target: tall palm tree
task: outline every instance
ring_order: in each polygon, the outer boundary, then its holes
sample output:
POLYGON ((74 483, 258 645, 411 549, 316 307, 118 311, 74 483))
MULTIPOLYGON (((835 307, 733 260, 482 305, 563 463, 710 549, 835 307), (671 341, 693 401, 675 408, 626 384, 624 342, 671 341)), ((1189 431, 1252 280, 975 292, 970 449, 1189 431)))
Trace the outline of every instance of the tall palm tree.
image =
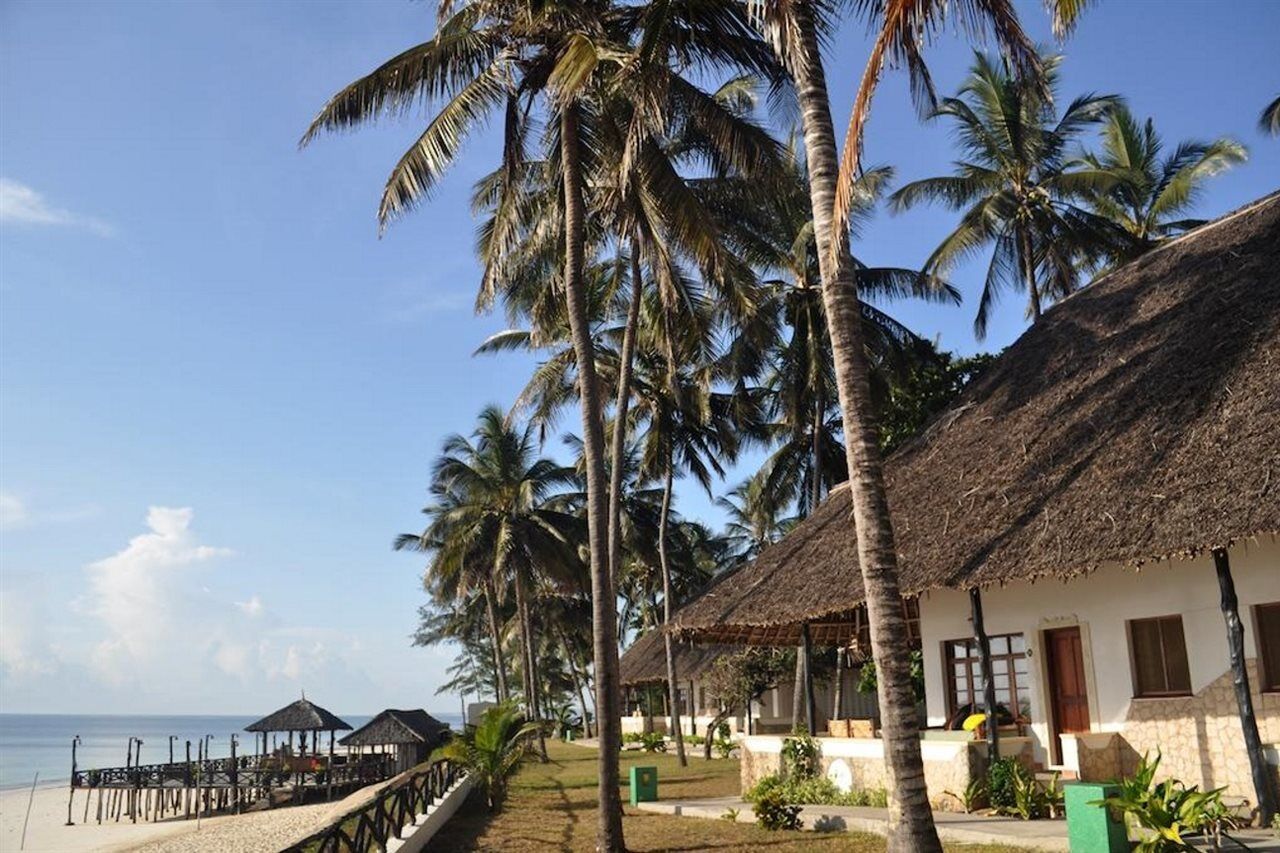
POLYGON ((428 527, 420 534, 400 534, 393 542, 393 549, 424 552, 432 555, 424 581, 433 598, 442 604, 465 600, 478 590, 485 609, 486 623, 496 682, 495 691, 499 703, 509 699, 502 639, 502 624, 498 617, 499 593, 496 585, 494 564, 491 551, 484 542, 474 542, 470 550, 447 546, 452 541, 458 541, 470 533, 465 527, 469 522, 460 511, 465 505, 466 498, 443 483, 435 483, 432 490, 437 499, 422 511, 429 518, 428 527))
MULTIPOLYGON (((320 132, 347 129, 386 114, 403 114, 420 105, 443 102, 422 134, 396 165, 385 189, 379 217, 383 225, 424 198, 460 151, 466 139, 491 113, 503 108, 503 185, 518 183, 523 174, 526 120, 535 100, 542 99, 548 122, 547 164, 562 188, 553 234, 560 236, 562 276, 558 282, 575 352, 586 464, 588 536, 592 586, 596 687, 600 718, 598 847, 605 850, 623 850, 620 795, 616 786, 620 740, 620 712, 612 582, 607 566, 603 424, 604 402, 598 385, 583 278, 586 256, 586 177, 598 164, 594 128, 605 83, 638 64, 630 61, 632 46, 638 46, 660 61, 644 65, 670 72, 656 89, 679 90, 674 68, 751 60, 751 51, 742 47, 747 29, 730 5, 718 16, 685 4, 663 4, 661 9, 636 9, 599 0, 583 3, 558 0, 532 7, 514 0, 475 0, 457 10, 452 2, 440 3, 437 36, 406 51, 332 97, 302 139, 304 146, 320 132)), ((487 263, 486 278, 502 274, 502 268, 487 263)), ((700 96, 695 86, 680 90, 693 101, 700 96)), ((507 211, 515 208, 514 194, 508 194, 507 211)), ((501 228, 495 243, 507 245, 501 228)))
MULTIPOLYGON (((713 392, 711 364, 696 358, 703 343, 688 335, 675 342, 670 339, 677 330, 665 323, 658 344, 665 352, 643 349, 637 379, 636 417, 643 425, 641 432, 641 473, 662 483, 662 502, 659 516, 658 547, 662 584, 663 626, 669 625, 675 606, 669 543, 674 481, 677 474, 687 472, 710 493, 712 475, 723 475, 723 463, 734 459, 738 448, 731 397, 713 392)), ((681 766, 687 764, 679 718, 678 690, 679 683, 671 634, 663 632, 672 727, 681 766)))
POLYGON ((989 244, 994 246, 974 323, 977 338, 984 338, 991 311, 1002 289, 1018 287, 1026 293, 1028 317, 1038 321, 1045 302, 1066 296, 1079 286, 1081 259, 1091 262, 1113 250, 1121 238, 1110 221, 1089 211, 1082 201, 1112 178, 1105 170, 1067 160, 1067 148, 1085 128, 1103 121, 1119 103, 1118 96, 1087 94, 1072 100, 1060 118, 1054 115, 1053 99, 1061 56, 1042 57, 1043 76, 1038 80, 1016 75, 997 59, 977 52, 969 75, 956 97, 944 99, 931 116, 952 118, 963 156, 953 175, 919 180, 903 186, 890 197, 896 212, 924 201, 934 201, 963 212, 958 226, 946 236, 924 264, 927 270, 942 273, 989 244))
POLYGON ((451 495, 449 504, 434 512, 435 520, 421 539, 434 543, 439 559, 447 563, 484 555, 498 577, 514 592, 517 624, 521 641, 525 704, 531 717, 537 719, 540 711, 536 642, 529 600, 547 577, 572 577, 578 560, 577 547, 580 525, 574 516, 550 505, 556 489, 574 484, 573 472, 537 455, 529 428, 518 430, 507 423, 501 409, 491 406, 482 411, 472 439, 457 434, 446 439, 442 456, 435 462, 434 477, 437 491, 451 495))
POLYGON ((1163 142, 1150 118, 1141 124, 1126 106, 1119 105, 1109 111, 1101 130, 1101 150, 1087 154, 1078 161, 1084 168, 1104 174, 1109 180, 1101 187, 1087 196, 1094 210, 1120 227, 1128 237, 1113 259, 1122 262, 1144 253, 1169 238, 1201 224, 1205 221, 1184 216, 1202 193, 1204 185, 1210 178, 1246 160, 1248 155, 1244 146, 1233 139, 1222 137, 1211 142, 1183 141, 1168 156, 1162 157, 1163 142))
POLYGON ((741 482, 727 493, 717 499, 716 504, 726 515, 724 534, 730 549, 729 554, 732 566, 755 558, 768 545, 779 540, 799 520, 794 516, 779 518, 780 503, 773 499, 765 486, 765 478, 756 475, 741 482))
MULTIPOLYGON (((842 413, 860 566, 868 608, 872 650, 880 672, 878 686, 890 797, 889 849, 933 852, 940 849, 925 786, 909 664, 909 647, 903 620, 892 526, 885 489, 860 322, 861 312, 854 266, 849 256, 843 216, 836 208, 839 162, 821 51, 824 10, 815 3, 751 0, 751 9, 792 80, 800 106, 823 293, 842 413)), ((956 3, 933 0, 886 0, 856 4, 879 33, 867 71, 871 84, 860 87, 854 118, 860 128, 869 113, 874 85, 885 62, 894 57, 906 58, 919 79, 924 63, 919 51, 922 34, 932 31, 946 12, 959 17, 964 24, 993 30, 997 44, 1023 57, 1035 55, 1019 25, 1010 0, 966 0, 956 3)), ((851 186, 859 170, 861 129, 855 131, 845 153, 851 161, 846 183, 851 186)))

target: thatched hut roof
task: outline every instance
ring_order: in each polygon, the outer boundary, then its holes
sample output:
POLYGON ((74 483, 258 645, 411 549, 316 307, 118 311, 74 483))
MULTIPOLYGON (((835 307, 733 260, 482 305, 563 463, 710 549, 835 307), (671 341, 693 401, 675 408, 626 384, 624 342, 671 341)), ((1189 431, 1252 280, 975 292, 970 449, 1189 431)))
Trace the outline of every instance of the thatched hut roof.
POLYGON ((336 715, 304 698, 292 703, 246 727, 244 731, 255 732, 315 731, 350 730, 351 726, 336 715))
POLYGON ((434 746, 442 741, 449 727, 421 709, 406 710, 388 709, 383 711, 367 723, 339 740, 340 744, 346 746, 369 746, 394 744, 419 743, 434 746))
MULTIPOLYGON (((628 687, 667 682, 665 647, 662 630, 652 630, 641 634, 621 656, 619 666, 621 686, 628 687)), ((721 656, 738 651, 730 646, 704 645, 695 646, 678 641, 673 648, 679 680, 697 679, 708 671, 721 656)))
MULTIPOLYGON (((902 590, 907 596, 940 587, 967 588, 1052 577, 1066 579, 1112 563, 1131 567, 1230 545, 1239 540, 1280 532, 1280 194, 1273 194, 1118 269, 1055 306, 1017 340, 921 435, 887 459, 885 471, 899 554, 902 590)), ((675 628, 681 636, 711 642, 795 644, 802 621, 813 620, 814 642, 822 642, 823 627, 846 621, 863 598, 848 488, 837 488, 811 516, 755 560, 720 580, 675 615, 675 628)))

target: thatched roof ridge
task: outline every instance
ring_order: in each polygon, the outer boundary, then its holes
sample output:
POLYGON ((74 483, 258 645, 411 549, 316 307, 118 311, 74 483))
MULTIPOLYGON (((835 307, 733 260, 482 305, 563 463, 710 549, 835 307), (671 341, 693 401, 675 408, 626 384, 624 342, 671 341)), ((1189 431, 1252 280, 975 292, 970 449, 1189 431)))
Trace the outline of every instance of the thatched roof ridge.
POLYGON ((349 730, 353 727, 327 710, 303 698, 245 727, 245 731, 254 732, 308 731, 349 730))
POLYGON ((339 740, 340 744, 346 746, 368 746, 392 744, 421 743, 433 746, 442 740, 442 735, 449 730, 449 726, 420 709, 404 710, 387 708, 364 725, 339 740))
MULTIPOLYGON (((662 629, 653 629, 642 634, 623 652, 619 663, 620 683, 625 687, 641 686, 646 684, 665 683, 667 678, 665 648, 662 629)), ((679 680, 697 679, 708 671, 721 656, 738 651, 730 646, 706 645, 695 646, 678 641, 673 648, 679 680)))
MULTIPOLYGON (((1136 567, 1280 531, 1280 196, 1276 193, 1127 264, 1057 305, 1004 352, 925 433, 896 452, 885 464, 904 594, 1080 575, 1108 563, 1136 567)), ((794 643, 801 620, 836 621, 863 600, 847 488, 837 488, 813 515, 751 563, 722 579, 675 615, 675 628, 683 637, 722 642, 794 643)))

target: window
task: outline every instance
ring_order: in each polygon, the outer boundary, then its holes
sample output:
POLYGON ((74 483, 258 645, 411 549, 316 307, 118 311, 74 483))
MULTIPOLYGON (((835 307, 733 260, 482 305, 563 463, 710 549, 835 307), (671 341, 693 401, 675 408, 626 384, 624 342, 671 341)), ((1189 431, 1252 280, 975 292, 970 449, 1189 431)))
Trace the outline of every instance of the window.
POLYGON ((1254 609, 1258 653, 1260 665, 1261 689, 1265 692, 1280 692, 1280 602, 1257 605, 1254 609))
POLYGON ((1135 697, 1179 696, 1191 694, 1191 688, 1187 654, 1181 615, 1134 620, 1129 622, 1129 629, 1135 697))
MULTIPOLYGON (((1030 693, 1025 641, 1022 633, 989 636, 993 678, 997 703, 1024 718, 1030 718, 1030 693)), ((945 642, 945 681, 947 686, 949 716, 953 716, 961 709, 970 704, 980 705, 983 701, 982 690, 982 668, 977 642, 973 637, 945 642)))

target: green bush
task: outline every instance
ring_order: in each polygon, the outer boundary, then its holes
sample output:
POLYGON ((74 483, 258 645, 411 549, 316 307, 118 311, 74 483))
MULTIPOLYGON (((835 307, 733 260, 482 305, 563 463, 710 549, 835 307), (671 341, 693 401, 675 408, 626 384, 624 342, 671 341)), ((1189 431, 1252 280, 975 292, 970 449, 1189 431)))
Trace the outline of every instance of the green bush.
POLYGON ((685 744, 691 746, 702 746, 705 742, 705 738, 702 736, 694 734, 695 735, 685 735, 684 740, 685 744))
POLYGON ((1193 849, 1183 836, 1202 833, 1214 840, 1214 849, 1218 849, 1222 832, 1233 827, 1239 822, 1221 800, 1222 788, 1201 792, 1197 786, 1188 787, 1175 778, 1155 783, 1155 778, 1162 756, 1158 753, 1153 761, 1144 754, 1133 776, 1118 781, 1119 794, 1090 804, 1109 806, 1145 830, 1146 834, 1135 849, 1144 853, 1160 853, 1193 849))
POLYGON ((801 825, 799 817, 800 807, 786 802, 778 791, 772 791, 755 802, 753 810, 759 824, 764 828, 770 830, 794 830, 799 829, 801 825))
POLYGON ((820 747, 816 739, 806 734, 784 739, 781 749, 781 756, 784 775, 789 778, 808 779, 818 776, 820 765, 820 747))
POLYGON ((736 744, 727 739, 718 739, 712 745, 718 758, 729 758, 736 744))
POLYGON ((785 778, 775 773, 764 777, 743 795, 748 802, 758 802, 765 797, 780 796, 784 802, 792 804, 886 807, 889 801, 886 789, 855 789, 846 793, 839 791, 831 780, 821 777, 803 779, 785 778))
POLYGON ((645 752, 665 752, 667 748, 666 738, 661 734, 656 732, 651 732, 640 735, 640 744, 645 752))
POLYGON ((1016 807, 1018 778, 1030 774, 1016 758, 1007 757, 994 760, 989 766, 987 783, 988 799, 992 808, 1002 812, 1012 811, 1016 807))
POLYGON ((641 739, 641 734, 633 732, 629 732, 622 735, 622 744, 640 743, 641 739))

